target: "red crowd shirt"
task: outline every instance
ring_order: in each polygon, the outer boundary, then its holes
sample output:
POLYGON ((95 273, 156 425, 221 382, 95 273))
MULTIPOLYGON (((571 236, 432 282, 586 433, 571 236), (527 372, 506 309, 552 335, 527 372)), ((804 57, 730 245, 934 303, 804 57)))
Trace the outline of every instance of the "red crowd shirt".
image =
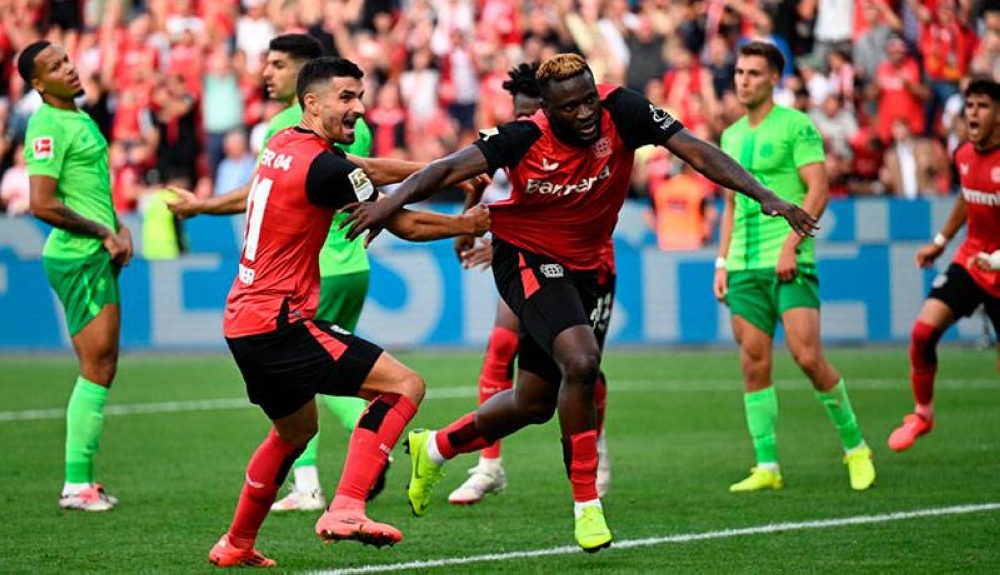
POLYGON ((1000 272, 984 272, 969 264, 969 259, 981 252, 992 253, 1000 248, 1000 148, 984 151, 977 151, 972 143, 966 142, 955 151, 954 159, 957 169, 963 197, 967 205, 966 238, 956 252, 953 262, 965 268, 980 287, 993 296, 1000 299, 1000 272))
POLYGON ((484 132, 476 143, 487 159, 490 173, 505 167, 513 188, 509 198, 490 204, 493 235, 524 250, 549 257, 574 270, 594 270, 613 257, 607 247, 628 191, 635 149, 647 144, 662 145, 684 127, 681 123, 636 92, 614 85, 598 85, 601 104, 600 137, 593 144, 585 145, 564 142, 555 136, 544 113, 540 110, 530 118, 505 124, 484 132))
POLYGON ((259 167, 248 198, 247 221, 238 274, 228 295, 223 324, 224 335, 229 338, 272 332, 284 321, 291 323, 314 317, 318 303, 320 282, 319 253, 328 235, 335 211, 350 202, 373 201, 377 195, 374 187, 364 172, 317 134, 300 128, 288 128, 271 138, 261 156, 259 167))
POLYGON ((890 62, 886 61, 879 65, 876 72, 876 84, 879 88, 878 105, 878 136, 885 142, 890 142, 892 124, 897 120, 901 119, 907 122, 912 134, 923 134, 925 127, 922 101, 904 87, 904 79, 916 84, 922 83, 919 66, 914 59, 908 57, 901 67, 897 68, 890 62))

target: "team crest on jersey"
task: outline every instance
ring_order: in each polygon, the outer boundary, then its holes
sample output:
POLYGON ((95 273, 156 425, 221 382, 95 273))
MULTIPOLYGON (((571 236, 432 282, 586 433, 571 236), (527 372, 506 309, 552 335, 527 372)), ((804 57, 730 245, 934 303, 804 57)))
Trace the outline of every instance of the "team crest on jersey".
POLYGON ((539 271, 547 278, 551 279, 564 277, 564 268, 559 263, 552 263, 550 264, 543 264, 539 266, 539 271))
POLYGON ((49 136, 36 137, 33 142, 33 154, 35 159, 46 159, 54 157, 54 145, 53 138, 49 136))
POLYGON ((1000 167, 993 167, 991 170, 991 181, 994 183, 1000 183, 1000 167))
POLYGON ((959 166, 960 172, 962 176, 966 176, 969 174, 970 168, 969 164, 965 163, 960 163, 959 166))
POLYGON ((611 140, 607 137, 602 137, 595 142, 591 147, 592 151, 597 158, 604 158, 610 156, 612 152, 611 140))
POLYGON ((364 202, 372 198, 375 190, 372 183, 365 172, 361 168, 357 168, 349 174, 349 178, 358 201, 364 202))

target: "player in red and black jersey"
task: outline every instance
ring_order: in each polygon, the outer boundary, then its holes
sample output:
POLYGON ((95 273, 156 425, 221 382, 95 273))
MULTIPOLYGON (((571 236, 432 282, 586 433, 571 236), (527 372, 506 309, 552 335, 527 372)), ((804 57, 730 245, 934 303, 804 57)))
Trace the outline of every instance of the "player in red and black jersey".
MULTIPOLYGON (((418 375, 376 346, 326 321, 314 319, 320 290, 318 255, 326 239, 336 210, 354 201, 373 202, 379 195, 368 175, 331 144, 353 142, 355 123, 363 114, 361 70, 351 62, 336 58, 317 58, 302 66, 297 89, 304 116, 299 126, 282 131, 268 142, 250 192, 245 239, 237 276, 228 297, 223 326, 224 335, 246 383, 249 399, 263 409, 275 426, 250 460, 244 485, 231 528, 210 551, 209 561, 220 566, 271 566, 276 563, 254 549, 257 534, 290 467, 317 430, 316 394, 359 396, 371 402, 355 426, 336 497, 316 524, 316 533, 325 540, 353 539, 378 546, 397 543, 403 535, 394 527, 369 520, 364 509, 368 492, 385 465, 386 458, 424 396, 424 383, 418 375)), ((486 231, 489 221, 486 208, 455 217, 419 212, 400 212, 389 228, 405 239, 428 240, 486 231)))
POLYGON ((662 145, 726 188, 739 190, 761 202, 765 213, 784 216, 796 232, 809 235, 817 225, 811 215, 775 195, 716 147, 690 134, 678 121, 637 93, 617 86, 596 85, 591 70, 580 56, 560 53, 543 63, 537 75, 542 97, 542 109, 528 120, 516 121, 486 132, 482 139, 410 176, 386 202, 352 205, 350 238, 370 229, 375 234, 391 214, 405 204, 428 197, 442 184, 507 167, 513 187, 511 198, 490 205, 494 241, 493 272, 501 296, 519 318, 522 328, 516 389, 497 394, 475 411, 437 432, 411 432, 408 437, 413 467, 408 495, 415 514, 426 513, 432 487, 441 476, 444 462, 457 454, 475 451, 530 424, 546 422, 558 410, 566 467, 573 489, 576 541, 586 552, 608 547, 612 540, 596 490, 597 453, 593 394, 600 363, 600 350, 591 322, 600 294, 598 273, 605 256, 604 247, 610 237, 627 193, 635 149, 647 144, 662 145))
MULTIPOLYGON (((911 447, 917 438, 931 431, 934 425, 933 392, 937 363, 936 347, 943 333, 960 318, 970 314, 982 304, 996 332, 1000 332, 1000 84, 990 80, 974 80, 965 91, 965 119, 968 125, 969 140, 961 145, 954 154, 961 190, 942 231, 916 253, 916 264, 927 269, 942 254, 948 242, 967 223, 967 234, 946 272, 936 277, 912 329, 910 351, 911 385, 915 403, 915 412, 904 417, 904 423, 891 434, 888 440, 889 447, 898 452, 911 447)), ((1000 354, 996 366, 1000 372, 1000 354)))

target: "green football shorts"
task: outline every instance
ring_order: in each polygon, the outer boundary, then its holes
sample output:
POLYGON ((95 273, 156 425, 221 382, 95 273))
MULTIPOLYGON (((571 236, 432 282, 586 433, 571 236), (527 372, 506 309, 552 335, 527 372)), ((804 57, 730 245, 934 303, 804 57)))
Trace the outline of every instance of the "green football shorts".
POLYGON ((785 283, 779 282, 774 268, 735 271, 728 273, 728 291, 726 299, 732 314, 740 316, 769 335, 774 336, 775 327, 782 314, 790 309, 803 307, 819 309, 820 305, 818 278, 814 270, 805 270, 801 268, 793 281, 785 283))
POLYGON ((350 332, 354 332, 360 317, 369 286, 369 270, 337 275, 321 276, 320 294, 316 317, 334 324, 350 332))
POLYGON ((70 335, 74 336, 99 314, 105 305, 118 305, 120 301, 118 278, 121 267, 112 263, 108 253, 102 250, 87 258, 62 259, 43 257, 43 265, 49 282, 63 306, 70 335))

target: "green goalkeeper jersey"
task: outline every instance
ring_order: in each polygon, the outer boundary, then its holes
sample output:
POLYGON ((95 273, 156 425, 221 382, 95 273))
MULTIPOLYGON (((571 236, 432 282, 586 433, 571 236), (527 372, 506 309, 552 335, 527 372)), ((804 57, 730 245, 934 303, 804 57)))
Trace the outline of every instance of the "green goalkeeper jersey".
MULTIPOLYGON (((808 164, 825 162, 822 137, 808 116, 794 109, 776 105, 758 126, 751 128, 746 115, 723 132, 720 147, 759 180, 783 199, 801 206, 808 190, 798 171, 808 164)), ((762 213, 758 202, 742 194, 736 194, 733 231, 727 256, 727 270, 733 271, 776 267, 779 254, 791 228, 784 218, 767 216, 762 213)), ((800 243, 798 261, 799 265, 815 265, 814 244, 812 238, 806 238, 800 243)))
MULTIPOLYGON (((91 117, 86 112, 63 110, 44 103, 29 119, 26 132, 24 154, 29 176, 47 176, 57 180, 56 194, 60 201, 82 217, 95 221, 116 232, 118 224, 113 205, 108 160, 108 143, 91 117)), ((103 249, 102 239, 55 228, 48 237, 43 250, 43 257, 70 259, 90 256, 103 249)))
MULTIPOLYGON (((338 214, 334 219, 331 229, 320 255, 320 270, 321 276, 339 275, 365 271, 370 267, 362 236, 351 242, 346 239, 346 230, 340 230, 339 226, 346 218, 347 214, 338 214)), ((262 149, 274 134, 281 130, 298 125, 302 116, 302 109, 297 103, 274 116, 269 123, 262 149)), ((355 142, 349 146, 337 144, 337 147, 355 156, 366 157, 370 154, 373 133, 363 119, 359 119, 355 126, 355 142)))

